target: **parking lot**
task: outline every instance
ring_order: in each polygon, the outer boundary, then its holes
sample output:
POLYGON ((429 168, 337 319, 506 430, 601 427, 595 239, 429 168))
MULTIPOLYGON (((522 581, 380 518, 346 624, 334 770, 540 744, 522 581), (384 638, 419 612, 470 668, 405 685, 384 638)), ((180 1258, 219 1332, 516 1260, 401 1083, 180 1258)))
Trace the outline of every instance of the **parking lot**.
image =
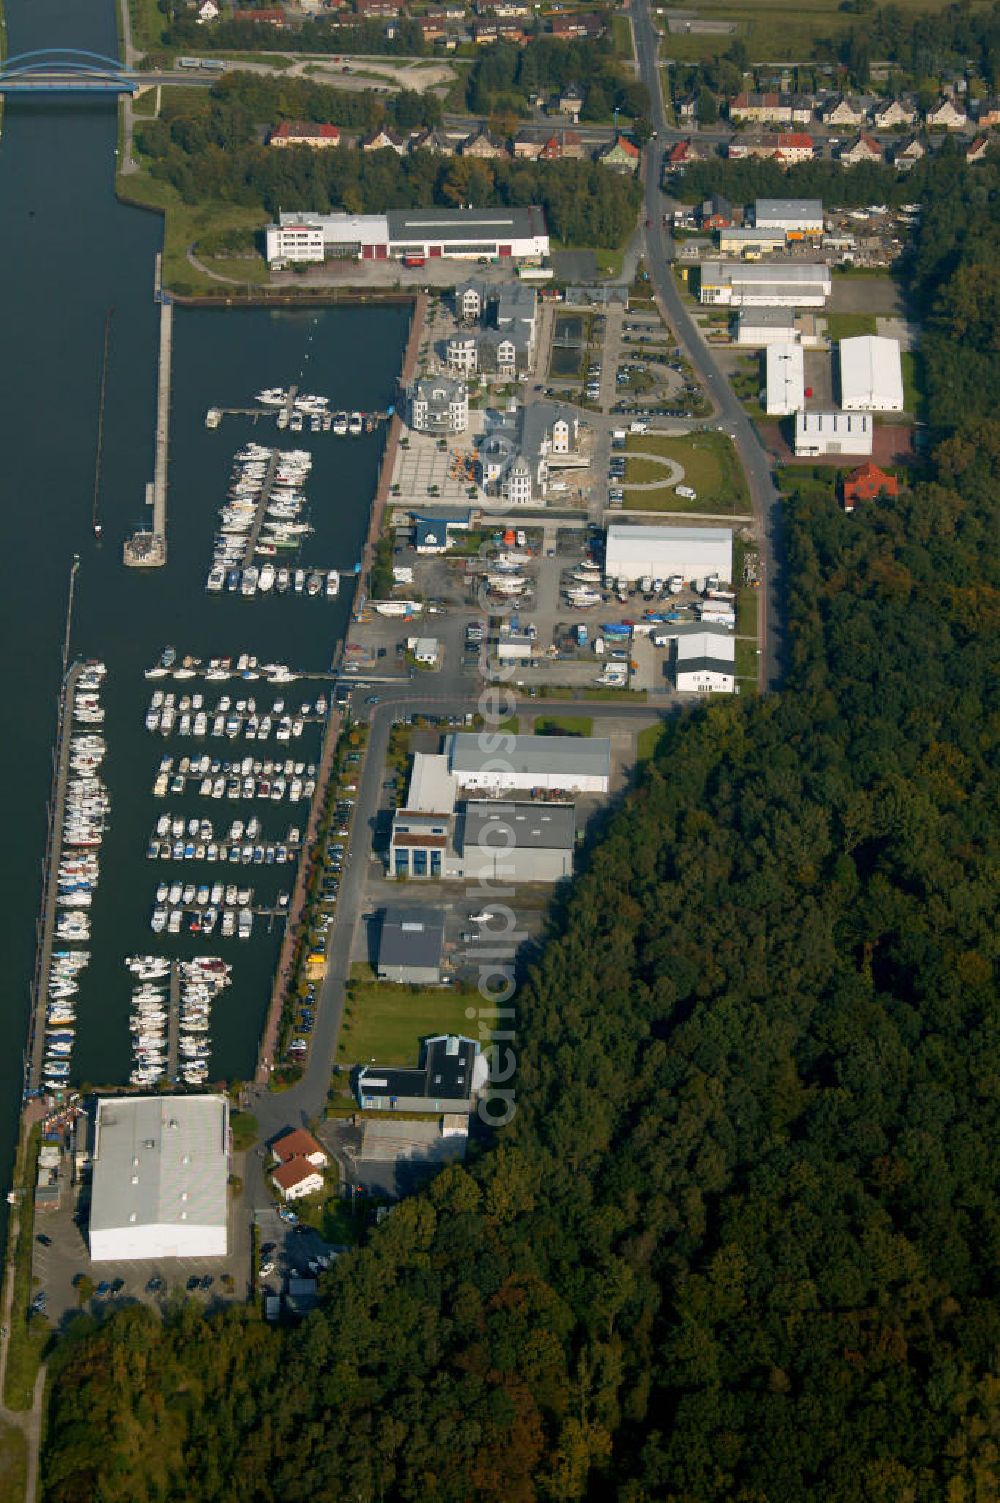
POLYGON ((89 1210, 89 1184, 85 1182, 74 1191, 68 1185, 60 1208, 36 1216, 32 1269, 34 1291, 44 1293, 44 1313, 54 1327, 61 1327, 69 1316, 78 1310, 139 1301, 159 1305, 181 1289, 209 1305, 248 1298, 252 1288, 248 1226, 239 1214, 235 1196, 229 1198, 228 1256, 224 1258, 175 1258, 92 1262, 86 1238, 87 1215, 89 1210))

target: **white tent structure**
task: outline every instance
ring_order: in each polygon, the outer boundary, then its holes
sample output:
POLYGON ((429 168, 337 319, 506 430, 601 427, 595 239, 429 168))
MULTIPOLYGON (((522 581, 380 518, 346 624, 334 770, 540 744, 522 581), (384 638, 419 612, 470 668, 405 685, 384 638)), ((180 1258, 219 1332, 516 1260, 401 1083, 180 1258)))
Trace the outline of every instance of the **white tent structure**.
POLYGON ((841 406, 846 411, 898 412, 904 409, 904 396, 899 341, 879 336, 856 336, 840 341, 841 406))

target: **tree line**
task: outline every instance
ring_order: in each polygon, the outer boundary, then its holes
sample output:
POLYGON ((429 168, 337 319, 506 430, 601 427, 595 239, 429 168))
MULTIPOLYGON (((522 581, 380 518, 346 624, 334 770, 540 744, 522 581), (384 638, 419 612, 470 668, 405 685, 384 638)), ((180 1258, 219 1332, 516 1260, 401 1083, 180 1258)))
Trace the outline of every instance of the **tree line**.
POLYGON ((932 448, 901 494, 846 514, 815 485, 790 491, 783 508, 788 658, 782 693, 714 702, 669 723, 653 761, 552 916, 546 946, 514 996, 518 1109, 511 1125, 402 1205, 323 1278, 320 1307, 293 1330, 269 1331, 249 1309, 208 1316, 181 1299, 162 1318, 142 1307, 73 1322, 53 1357, 42 1470, 46 1503, 352 1499, 465 1503, 469 1499, 694 1503, 823 1498, 829 1503, 958 1503, 995 1494, 1000 1417, 997 1228, 1000 1223, 1000 1010, 996 991, 1000 716, 1000 363, 1000 175, 991 165, 929 181, 907 286, 924 325, 932 448))
POLYGON ((369 153, 344 147, 319 152, 308 147, 275 150, 262 143, 261 119, 304 118, 369 128, 381 121, 404 130, 427 96, 404 92, 388 102, 367 93, 352 94, 297 80, 230 73, 202 99, 165 107, 163 120, 136 123, 135 140, 153 176, 171 183, 189 204, 212 199, 260 207, 274 216, 278 210, 380 212, 387 207, 542 205, 551 234, 565 243, 592 246, 619 246, 634 227, 641 192, 635 181, 591 161, 538 162, 445 157, 423 150, 400 156, 392 147, 369 153))

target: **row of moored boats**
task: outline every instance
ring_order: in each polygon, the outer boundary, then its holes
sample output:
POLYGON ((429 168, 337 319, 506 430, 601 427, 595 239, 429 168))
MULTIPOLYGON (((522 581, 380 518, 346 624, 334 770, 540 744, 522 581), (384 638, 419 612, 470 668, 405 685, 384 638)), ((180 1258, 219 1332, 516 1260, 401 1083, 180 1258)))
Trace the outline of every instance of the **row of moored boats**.
POLYGON ((91 936, 90 908, 100 879, 99 850, 108 823, 109 795, 99 772, 107 749, 101 730, 105 714, 100 695, 107 668, 102 662, 87 662, 77 673, 68 712, 72 718, 62 822, 62 838, 55 875, 55 946, 51 952, 46 987, 45 1046, 42 1069, 43 1084, 54 1090, 68 1083, 75 1035, 76 1003, 81 975, 90 962, 90 949, 67 947, 87 944, 91 936))
POLYGON ((209 1036, 212 1006, 222 991, 231 984, 232 966, 215 955, 174 962, 162 956, 138 955, 125 959, 133 980, 130 1025, 133 1059, 131 1084, 148 1087, 170 1075, 169 1054, 173 972, 177 971, 177 1077, 190 1085, 203 1085, 208 1076, 211 1045, 209 1036))
POLYGON ((207 708, 202 694, 182 695, 156 690, 145 713, 145 729, 167 736, 173 733, 183 736, 227 738, 234 739, 241 735, 247 739, 266 740, 273 734, 280 741, 301 737, 307 724, 325 718, 328 702, 322 695, 314 704, 310 701, 304 702, 297 711, 288 711, 283 698, 259 707, 255 697, 233 699, 224 694, 213 707, 207 708))
POLYGON ((262 567, 252 564, 245 568, 214 563, 206 579, 206 587, 209 593, 239 593, 246 597, 275 592, 282 594, 292 591, 313 598, 337 599, 340 586, 340 573, 334 570, 276 567, 266 562, 262 567))
POLYGON ((168 645, 163 651, 157 663, 143 671, 145 678, 151 680, 171 677, 175 680, 188 680, 201 677, 208 681, 225 682, 237 677, 246 680, 261 680, 271 684, 285 684, 295 682, 300 677, 285 664, 276 662, 260 663, 256 656, 241 654, 235 660, 230 657, 212 658, 206 663, 199 657, 186 655, 178 661, 177 649, 168 645))
POLYGON ((287 798, 289 803, 311 798, 316 788, 317 764, 286 760, 256 760, 248 756, 239 761, 222 761, 204 756, 197 758, 165 756, 161 760, 153 787, 154 798, 185 794, 191 784, 197 783, 196 792, 203 798, 245 800, 256 798, 279 802, 287 798))

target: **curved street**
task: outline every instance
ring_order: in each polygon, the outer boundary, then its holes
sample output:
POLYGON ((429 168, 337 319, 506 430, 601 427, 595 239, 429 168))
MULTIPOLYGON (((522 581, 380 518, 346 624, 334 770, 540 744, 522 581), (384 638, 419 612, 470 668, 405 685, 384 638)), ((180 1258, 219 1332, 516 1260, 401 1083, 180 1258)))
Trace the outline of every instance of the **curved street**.
POLYGON ((779 495, 773 481, 771 463, 750 420, 684 304, 673 275, 674 241, 663 221, 666 203, 661 187, 665 151, 663 137, 667 127, 660 85, 659 38, 650 19, 649 0, 633 0, 632 18, 639 72, 651 95, 651 118, 656 135, 647 145, 643 154, 646 260, 655 291, 685 353, 699 375, 714 406, 720 428, 732 437, 745 472, 759 531, 763 577, 760 599, 759 637, 761 644, 760 683, 762 690, 773 690, 779 686, 783 656, 783 636, 780 603, 782 555, 782 521, 779 495))

